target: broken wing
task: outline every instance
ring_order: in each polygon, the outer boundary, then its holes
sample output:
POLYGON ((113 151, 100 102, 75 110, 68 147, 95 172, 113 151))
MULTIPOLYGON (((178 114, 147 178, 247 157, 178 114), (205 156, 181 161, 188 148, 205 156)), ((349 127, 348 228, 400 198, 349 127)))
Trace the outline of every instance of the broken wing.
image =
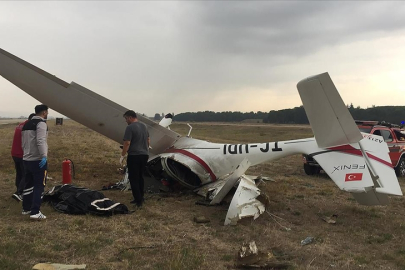
MULTIPOLYGON (((128 109, 110 100, 105 98, 74 82, 69 84, 53 75, 1 49, 0 50, 0 75, 21 89, 34 98, 47 105, 52 109, 119 143, 122 143, 124 130, 127 125, 122 116, 128 109)), ((156 155, 162 152, 173 144, 180 136, 175 132, 163 127, 138 113, 138 120, 146 124, 150 135, 152 149, 151 150, 151 158, 156 155)))

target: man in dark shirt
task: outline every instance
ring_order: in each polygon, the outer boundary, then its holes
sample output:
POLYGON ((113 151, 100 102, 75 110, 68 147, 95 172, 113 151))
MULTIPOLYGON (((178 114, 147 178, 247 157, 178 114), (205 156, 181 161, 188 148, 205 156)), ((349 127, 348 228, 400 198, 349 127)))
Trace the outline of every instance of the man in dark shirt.
POLYGON ((134 200, 130 202, 133 203, 140 207, 142 206, 144 199, 144 181, 143 176, 149 155, 149 148, 150 140, 148 131, 146 125, 138 121, 136 113, 130 109, 123 115, 128 125, 125 130, 123 147, 120 160, 121 165, 126 154, 128 153, 127 161, 128 175, 134 200))

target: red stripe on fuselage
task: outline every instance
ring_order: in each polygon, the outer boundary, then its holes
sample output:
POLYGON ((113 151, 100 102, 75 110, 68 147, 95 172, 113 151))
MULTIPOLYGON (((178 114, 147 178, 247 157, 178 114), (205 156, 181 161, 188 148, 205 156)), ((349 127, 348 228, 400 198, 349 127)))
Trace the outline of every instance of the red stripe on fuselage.
MULTIPOLYGON (((344 145, 340 146, 334 147, 326 149, 333 151, 337 151, 345 153, 359 156, 363 156, 361 150, 355 148, 349 145, 344 145)), ((393 167, 392 163, 390 163, 369 153, 366 153, 368 157, 387 166, 389 166, 390 168, 394 168, 393 167)))
POLYGON ((185 150, 181 149, 169 149, 164 152, 166 153, 179 153, 189 157, 193 159, 201 165, 209 174, 212 180, 212 181, 216 181, 217 178, 211 169, 206 162, 199 157, 185 150))

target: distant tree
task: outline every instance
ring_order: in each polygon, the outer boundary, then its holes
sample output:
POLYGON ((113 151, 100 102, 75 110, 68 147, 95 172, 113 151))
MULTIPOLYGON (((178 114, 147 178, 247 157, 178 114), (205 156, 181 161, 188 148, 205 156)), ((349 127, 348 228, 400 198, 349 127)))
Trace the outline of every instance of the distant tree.
POLYGON ((222 112, 205 111, 201 112, 192 112, 180 113, 175 116, 173 120, 180 121, 186 121, 209 122, 238 122, 249 119, 259 119, 261 120, 265 118, 267 113, 259 112, 258 113, 250 112, 245 113, 239 112, 234 112, 228 111, 222 112))
MULTIPOLYGON (((248 119, 254 119, 263 120, 264 123, 301 124, 308 124, 309 122, 306 115, 304 107, 300 106, 292 109, 272 110, 267 113, 259 111, 255 113, 251 112, 241 113, 243 112, 233 112, 229 111, 221 112, 206 111, 200 112, 192 112, 180 113, 175 116, 173 120, 180 121, 213 122, 239 122, 248 119)), ((401 123, 401 121, 405 121, 405 106, 383 106, 377 107, 373 105, 371 108, 363 109, 359 106, 355 107, 352 103, 350 105, 346 105, 349 111, 355 120, 370 120, 385 121, 397 124, 401 123)))
POLYGON ((301 107, 296 107, 292 109, 285 109, 277 111, 271 110, 267 116, 264 120, 264 122, 269 123, 278 123, 285 124, 289 123, 296 124, 307 124, 309 123, 303 106, 299 106, 301 107))

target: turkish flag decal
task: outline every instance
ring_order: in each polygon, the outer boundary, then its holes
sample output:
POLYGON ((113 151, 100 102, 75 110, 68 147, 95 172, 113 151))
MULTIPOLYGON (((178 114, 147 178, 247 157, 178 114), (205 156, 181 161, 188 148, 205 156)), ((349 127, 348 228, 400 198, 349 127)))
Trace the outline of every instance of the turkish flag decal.
POLYGON ((348 181, 361 181, 362 179, 363 173, 353 173, 349 174, 346 174, 345 181, 345 182, 348 181))

